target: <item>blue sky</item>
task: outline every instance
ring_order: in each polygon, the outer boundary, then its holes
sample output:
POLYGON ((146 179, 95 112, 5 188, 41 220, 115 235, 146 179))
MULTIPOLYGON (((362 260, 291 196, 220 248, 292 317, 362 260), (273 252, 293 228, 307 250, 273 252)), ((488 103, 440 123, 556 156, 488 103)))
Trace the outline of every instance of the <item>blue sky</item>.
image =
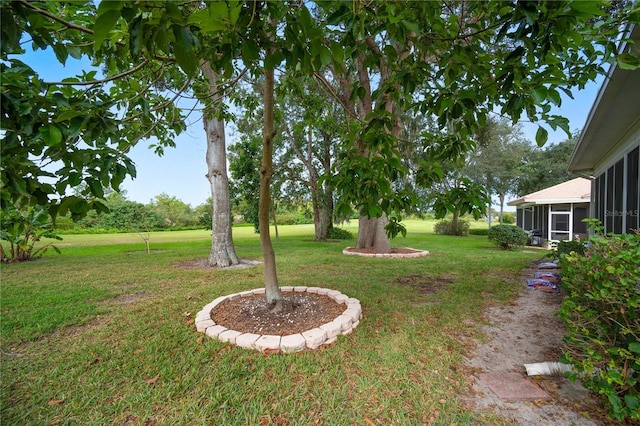
MULTIPOLYGON (((147 147, 151 142, 141 141, 130 153, 130 158, 135 162, 137 170, 137 178, 124 180, 122 187, 128 199, 148 204, 156 195, 163 193, 176 197, 193 207, 205 203, 210 194, 209 183, 205 175, 207 170, 205 159, 206 147, 206 136, 199 115, 195 114, 189 118, 190 125, 187 130, 176 139, 176 148, 166 148, 164 156, 160 157, 147 147)), ((45 80, 54 81, 78 74, 87 65, 87 61, 80 61, 69 58, 65 67, 60 65, 51 51, 38 51, 27 55, 21 59, 30 64, 45 80)), ((568 118, 571 130, 582 130, 602 80, 591 84, 581 91, 574 90, 574 99, 569 98, 563 94, 561 107, 555 112, 568 118)), ((523 122, 523 130, 527 138, 534 142, 537 125, 523 122)), ((566 134, 560 130, 554 132, 549 129, 549 143, 556 143, 567 138, 566 134)), ((231 126, 227 126, 227 144, 233 143, 233 133, 229 131, 231 126)))

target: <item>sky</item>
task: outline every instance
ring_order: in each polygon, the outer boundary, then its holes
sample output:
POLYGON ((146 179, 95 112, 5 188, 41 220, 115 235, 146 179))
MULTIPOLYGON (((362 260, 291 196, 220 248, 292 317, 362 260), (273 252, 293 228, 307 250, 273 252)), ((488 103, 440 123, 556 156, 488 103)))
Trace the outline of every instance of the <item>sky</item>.
MULTIPOLYGON (((206 203, 207 198, 211 196, 209 183, 206 177, 207 168, 205 159, 206 149, 206 137, 199 114, 189 117, 189 127, 175 139, 176 148, 165 148, 165 154, 161 157, 148 147, 153 141, 140 141, 129 153, 136 166, 138 176, 134 179, 127 178, 121 186, 129 200, 147 204, 157 195, 164 194, 177 198, 194 207, 206 203)), ((603 78, 601 77, 597 82, 587 85, 583 91, 574 90, 574 100, 563 93, 561 107, 553 112, 569 118, 569 123, 571 131, 582 130, 603 78)), ((66 76, 77 75, 87 65, 87 61, 79 61, 69 58, 65 67, 60 65, 51 51, 39 51, 20 58, 29 64, 47 81, 58 81, 66 76)), ((534 143, 537 125, 522 121, 523 131, 526 137, 534 143)), ((566 139, 567 135, 561 130, 553 131, 549 129, 549 145, 566 139)), ((234 134, 230 130, 231 126, 227 126, 227 145, 233 144, 234 134)))

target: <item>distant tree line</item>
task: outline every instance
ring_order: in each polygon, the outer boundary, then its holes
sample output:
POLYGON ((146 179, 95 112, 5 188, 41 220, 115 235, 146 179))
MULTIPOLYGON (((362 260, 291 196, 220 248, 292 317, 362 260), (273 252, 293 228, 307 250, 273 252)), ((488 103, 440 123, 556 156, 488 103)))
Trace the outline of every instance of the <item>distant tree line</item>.
MULTIPOLYGON (((440 185, 435 185, 429 190, 422 190, 417 197, 419 201, 407 215, 421 217, 434 217, 433 200, 453 194, 459 185, 475 185, 484 189, 488 194, 496 196, 501 204, 508 198, 521 196, 568 180, 573 177, 565 169, 575 144, 574 138, 540 148, 524 138, 519 128, 500 121, 493 124, 487 135, 479 135, 478 147, 461 164, 451 165, 442 171, 445 177, 440 185)), ((104 198, 109 211, 100 213, 91 212, 83 219, 75 223, 68 217, 59 217, 56 224, 58 230, 71 230, 81 232, 137 231, 183 229, 212 229, 212 204, 210 198, 195 208, 174 196, 161 193, 145 204, 127 199, 126 191, 119 193, 112 192, 104 198)), ((231 192, 232 201, 231 214, 233 223, 253 225, 257 233, 258 169, 255 163, 260 152, 259 147, 249 151, 250 144, 241 142, 250 140, 241 132, 242 138, 240 143, 231 147, 231 169, 232 173, 231 192)), ((314 192, 295 184, 308 179, 308 169, 298 168, 298 176, 286 149, 281 149, 278 154, 283 156, 280 165, 289 162, 287 173, 283 173, 272 190, 273 207, 270 216, 272 224, 289 225, 314 223, 314 192)), ((358 220, 355 209, 351 215, 340 215, 331 209, 331 223, 340 223, 350 220, 358 220)), ((420 155, 407 155, 407 162, 420 161, 420 155)), ((503 216, 503 223, 511 223, 514 219, 506 212, 503 216)), ((407 180, 405 184, 418 190, 415 181, 407 180)), ((449 201, 455 203, 455 198, 451 195, 449 201)), ((455 215, 455 205, 450 213, 455 215)), ((414 179, 421 178, 417 172, 414 179)))
POLYGON ((113 192, 105 197, 105 203, 109 211, 100 213, 90 212, 82 219, 74 223, 69 216, 59 217, 56 222, 56 229, 65 230, 95 232, 124 231, 137 232, 155 230, 188 229, 211 227, 211 220, 210 205, 203 204, 194 208, 175 197, 162 193, 156 196, 147 204, 126 199, 126 190, 121 193, 113 192))

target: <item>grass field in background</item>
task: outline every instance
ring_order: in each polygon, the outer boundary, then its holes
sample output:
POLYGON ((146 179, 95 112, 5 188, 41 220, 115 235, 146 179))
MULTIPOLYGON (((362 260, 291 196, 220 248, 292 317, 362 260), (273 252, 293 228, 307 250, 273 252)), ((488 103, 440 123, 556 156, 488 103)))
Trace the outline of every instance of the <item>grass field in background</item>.
MULTIPOLYGON (((295 354, 263 354, 217 342, 196 332, 191 317, 216 297, 263 286, 263 267, 231 270, 189 270, 176 267, 178 263, 207 257, 210 247, 210 231, 154 232, 150 238, 152 254, 144 254, 144 243, 137 234, 66 235, 59 245, 62 255, 50 254, 38 262, 2 265, 0 344, 2 349, 1 424, 6 425, 47 424, 324 425, 348 425, 485 424, 507 424, 490 412, 470 412, 463 400, 468 385, 461 364, 473 341, 481 338, 482 311, 490 304, 506 303, 520 291, 519 272, 532 260, 542 257, 540 251, 499 251, 483 236, 453 237, 432 234, 433 222, 407 221, 408 235, 392 241, 394 246, 430 250, 431 256, 417 259, 387 259, 344 256, 341 252, 355 240, 314 243, 312 225, 279 226, 280 239, 274 242, 280 284, 330 287, 361 301, 364 317, 355 332, 322 349, 295 354)), ((234 239, 239 257, 261 259, 260 243, 251 226, 234 228, 234 239)), ((345 227, 355 233, 356 222, 345 227)))

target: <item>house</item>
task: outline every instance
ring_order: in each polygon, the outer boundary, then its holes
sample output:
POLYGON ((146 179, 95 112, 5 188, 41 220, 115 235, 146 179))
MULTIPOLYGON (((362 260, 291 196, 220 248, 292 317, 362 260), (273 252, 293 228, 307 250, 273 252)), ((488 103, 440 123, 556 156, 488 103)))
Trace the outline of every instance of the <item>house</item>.
MULTIPOLYGON (((640 227, 640 70, 628 70, 622 69, 614 64, 600 89, 569 163, 568 171, 593 175, 591 190, 590 217, 599 219, 604 226, 605 233, 628 233, 640 227)), ((622 52, 630 52, 636 56, 640 56, 640 26, 636 26, 630 28, 626 35, 632 39, 634 43, 623 43, 620 48, 622 52)))
POLYGON ((591 181, 580 177, 524 196, 510 201, 506 204, 516 207, 516 224, 527 232, 534 231, 541 237, 549 241, 572 240, 576 235, 587 237, 587 225, 581 221, 588 217, 590 201, 591 181))

